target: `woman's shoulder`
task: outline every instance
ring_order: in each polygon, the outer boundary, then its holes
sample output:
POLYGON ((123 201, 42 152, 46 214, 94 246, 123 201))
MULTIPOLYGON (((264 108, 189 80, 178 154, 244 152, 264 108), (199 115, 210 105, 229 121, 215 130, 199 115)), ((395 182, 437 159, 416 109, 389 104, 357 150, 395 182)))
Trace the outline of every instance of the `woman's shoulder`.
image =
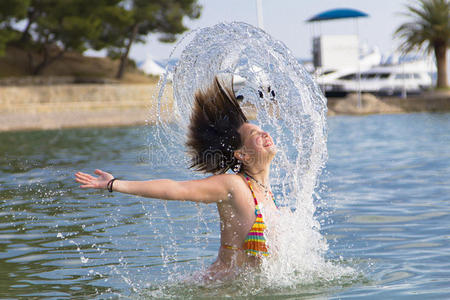
POLYGON ((244 182, 244 177, 241 176, 243 175, 235 174, 219 174, 214 176, 219 176, 224 180, 235 182, 239 181, 240 182, 244 182))
POLYGON ((241 201, 238 199, 246 199, 250 191, 245 180, 242 175, 234 174, 222 174, 218 175, 213 175, 217 181, 225 187, 228 193, 228 199, 234 199, 234 201, 241 201))
POLYGON ((216 180, 227 186, 231 188, 236 187, 236 185, 240 185, 245 184, 244 178, 240 175, 234 174, 220 174, 211 176, 212 177, 216 180))

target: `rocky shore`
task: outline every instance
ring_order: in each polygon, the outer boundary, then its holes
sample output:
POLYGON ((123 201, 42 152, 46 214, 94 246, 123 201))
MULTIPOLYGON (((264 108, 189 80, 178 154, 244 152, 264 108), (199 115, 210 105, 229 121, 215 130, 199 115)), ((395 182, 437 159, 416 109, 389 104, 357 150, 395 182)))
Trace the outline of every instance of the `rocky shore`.
POLYGON ((435 91, 431 92, 426 92, 420 95, 408 96, 407 98, 393 97, 377 97, 371 94, 361 94, 361 101, 358 101, 358 96, 355 94, 351 94, 344 98, 328 98, 328 110, 329 115, 341 115, 339 114, 354 115, 381 114, 393 114, 419 112, 450 112, 450 91, 435 91))
MULTIPOLYGON (((36 86, 0 86, 0 131, 54 129, 80 127, 125 126, 152 123, 156 122, 156 112, 157 106, 155 98, 157 91, 157 84, 64 84, 60 85, 36 86)), ((363 94, 359 103, 357 95, 350 95, 345 98, 328 98, 329 115, 349 114, 354 115, 420 112, 450 112, 450 90, 442 92, 432 92, 406 98, 378 98, 369 94, 363 94)), ((170 119, 172 110, 172 95, 168 94, 163 96, 164 101, 163 105, 166 112, 163 119, 170 119)))

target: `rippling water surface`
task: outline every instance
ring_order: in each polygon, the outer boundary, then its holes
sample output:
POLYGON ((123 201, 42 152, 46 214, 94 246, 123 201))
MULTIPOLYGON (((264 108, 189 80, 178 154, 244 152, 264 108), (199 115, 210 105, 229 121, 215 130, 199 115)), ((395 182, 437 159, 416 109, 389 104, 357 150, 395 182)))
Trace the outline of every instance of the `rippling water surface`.
MULTIPOLYGON (((122 178, 139 180, 166 177, 187 180, 184 168, 162 168, 164 157, 155 157, 158 148, 147 148, 153 127, 135 127, 4 133, 0 134, 0 298, 31 297, 63 298, 68 297, 141 297, 242 295, 239 286, 223 286, 197 290, 177 282, 179 277, 207 266, 214 260, 219 244, 218 216, 213 205, 198 205, 181 202, 165 202, 114 193, 80 190, 73 181, 73 173, 78 170, 91 171, 99 167, 122 178)), ((322 232, 330 243, 329 259, 358 270, 359 276, 329 282, 301 283, 285 289, 267 287, 257 292, 255 296, 289 298, 346 298, 355 297, 424 299, 450 298, 450 114, 410 114, 357 117, 340 116, 329 118, 328 165, 323 176, 317 215, 322 224, 322 232)))

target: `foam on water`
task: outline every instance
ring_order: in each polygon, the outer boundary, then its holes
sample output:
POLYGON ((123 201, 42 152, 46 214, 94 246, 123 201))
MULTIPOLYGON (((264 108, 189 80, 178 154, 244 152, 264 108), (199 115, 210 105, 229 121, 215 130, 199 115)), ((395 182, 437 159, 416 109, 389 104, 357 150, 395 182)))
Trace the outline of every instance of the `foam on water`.
MULTIPOLYGON (((318 178, 327 159, 326 136, 326 100, 307 72, 297 61, 283 43, 275 40, 263 31, 245 23, 224 23, 195 31, 195 35, 183 51, 179 61, 173 70, 173 87, 175 118, 175 126, 160 120, 158 134, 171 164, 178 165, 183 162, 187 167, 186 154, 180 146, 184 144, 195 92, 208 87, 217 75, 224 84, 232 84, 236 94, 244 97, 243 106, 253 106, 257 110, 256 120, 252 121, 271 134, 279 150, 272 164, 271 175, 271 185, 279 203, 283 208, 278 216, 264 216, 269 228, 267 233, 269 245, 277 254, 264 261, 261 273, 258 278, 273 287, 290 286, 313 283, 318 280, 332 280, 353 273, 352 269, 334 264, 324 259, 328 248, 327 242, 320 233, 320 225, 315 215, 318 196, 315 192, 318 186, 318 178)), ((161 83, 159 96, 160 114, 164 113, 162 103, 167 100, 163 95, 167 86, 165 78, 161 83)))

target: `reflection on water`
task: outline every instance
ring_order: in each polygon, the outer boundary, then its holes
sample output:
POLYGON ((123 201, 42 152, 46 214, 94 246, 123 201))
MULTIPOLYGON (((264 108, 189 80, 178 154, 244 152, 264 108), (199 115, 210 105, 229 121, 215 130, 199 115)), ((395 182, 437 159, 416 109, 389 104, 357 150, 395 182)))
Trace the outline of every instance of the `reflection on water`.
MULTIPOLYGON (((0 267, 0 297, 47 297, 52 298, 126 295, 131 296, 161 296, 165 295, 208 296, 242 295, 240 284, 208 288, 189 286, 174 282, 176 278, 209 265, 215 258, 219 242, 218 218, 214 206, 177 202, 168 203, 112 193, 79 190, 71 176, 77 170, 91 171, 98 166, 123 178, 138 180, 165 177, 184 179, 183 165, 178 169, 155 169, 147 158, 146 143, 152 127, 132 128, 81 129, 73 130, 0 133, 0 267)), ((329 159, 326 175, 321 179, 327 185, 321 196, 328 205, 319 209, 322 230, 332 247, 328 257, 337 263, 361 269, 360 277, 303 285, 299 283, 289 288, 275 289, 264 287, 257 295, 284 298, 363 297, 382 298, 448 298, 450 294, 450 238, 448 229, 450 225, 450 114, 412 114, 406 115, 355 117, 334 117, 329 120, 329 159)))

